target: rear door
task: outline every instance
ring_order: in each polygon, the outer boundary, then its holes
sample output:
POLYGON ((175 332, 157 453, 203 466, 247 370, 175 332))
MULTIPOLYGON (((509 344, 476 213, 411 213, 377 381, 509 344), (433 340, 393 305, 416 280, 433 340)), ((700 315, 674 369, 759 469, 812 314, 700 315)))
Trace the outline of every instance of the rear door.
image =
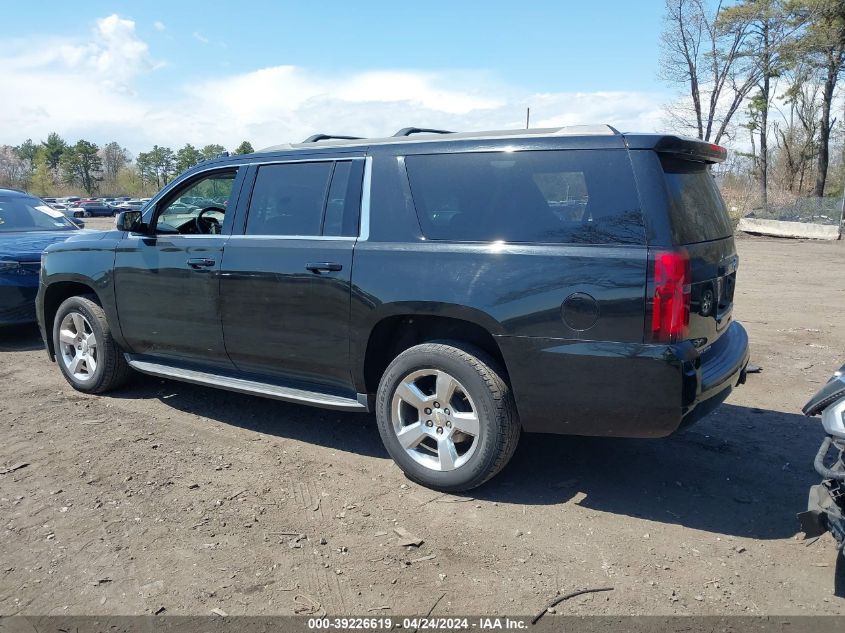
POLYGON ((230 358, 241 371, 347 391, 352 387, 349 358, 350 281, 354 247, 358 234, 364 157, 352 157, 344 160, 321 159, 264 164, 257 167, 254 184, 242 229, 228 241, 221 273, 221 307, 225 345, 230 358))
POLYGON ((738 260, 733 234, 733 227, 716 183, 706 163, 687 160, 670 155, 660 155, 660 161, 663 169, 668 196, 669 222, 673 244, 687 253, 690 265, 690 301, 689 338, 697 340, 702 346, 714 343, 731 322, 738 260))

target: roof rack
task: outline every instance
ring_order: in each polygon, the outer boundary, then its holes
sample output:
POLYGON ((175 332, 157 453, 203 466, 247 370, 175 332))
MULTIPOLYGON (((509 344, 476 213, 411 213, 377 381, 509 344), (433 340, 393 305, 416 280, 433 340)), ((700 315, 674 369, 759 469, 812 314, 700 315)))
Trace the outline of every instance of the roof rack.
POLYGON ((303 143, 313 143, 318 142, 324 140, 363 140, 364 137, 337 135, 315 134, 310 136, 303 141, 303 143))
POLYGON ((275 152, 313 148, 315 142, 327 140, 326 146, 345 146, 399 144, 403 143, 436 142, 441 141, 435 135, 443 135, 451 137, 445 140, 496 139, 540 136, 598 136, 609 137, 616 136, 617 140, 624 135, 612 126, 605 125, 576 125, 552 128, 511 129, 467 132, 451 132, 444 130, 410 127, 401 129, 391 136, 376 138, 363 138, 337 135, 315 134, 301 143, 286 143, 270 146, 259 150, 260 153, 275 152), (410 138, 412 134, 427 133, 433 135, 418 139, 410 138))
POLYGON ((572 125, 559 128, 555 134, 563 136, 568 135, 622 135, 617 129, 607 124, 588 124, 586 125, 572 125))
POLYGON ((426 128, 410 127, 406 127, 401 129, 394 134, 393 137, 404 137, 419 133, 447 134, 451 134, 455 132, 445 130, 426 128))

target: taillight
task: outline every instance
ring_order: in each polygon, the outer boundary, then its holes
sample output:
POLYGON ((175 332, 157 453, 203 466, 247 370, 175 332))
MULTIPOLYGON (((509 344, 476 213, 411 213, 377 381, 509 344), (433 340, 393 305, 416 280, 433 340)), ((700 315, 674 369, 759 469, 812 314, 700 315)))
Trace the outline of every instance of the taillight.
POLYGON ((687 254, 680 252, 660 252, 655 255, 654 266, 654 292, 651 330, 653 340, 664 342, 674 342, 685 339, 688 333, 690 310, 690 285, 691 281, 690 264, 687 254))

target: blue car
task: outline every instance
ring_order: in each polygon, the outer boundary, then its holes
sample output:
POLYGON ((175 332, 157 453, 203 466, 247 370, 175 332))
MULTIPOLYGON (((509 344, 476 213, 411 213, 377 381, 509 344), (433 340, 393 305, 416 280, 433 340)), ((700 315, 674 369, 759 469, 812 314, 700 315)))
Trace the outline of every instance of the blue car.
POLYGON ((28 194, 14 190, 0 189, 0 326, 35 322, 35 298, 39 283, 41 253, 49 244, 64 240, 80 231, 79 227, 58 211, 51 208, 43 201, 28 194))

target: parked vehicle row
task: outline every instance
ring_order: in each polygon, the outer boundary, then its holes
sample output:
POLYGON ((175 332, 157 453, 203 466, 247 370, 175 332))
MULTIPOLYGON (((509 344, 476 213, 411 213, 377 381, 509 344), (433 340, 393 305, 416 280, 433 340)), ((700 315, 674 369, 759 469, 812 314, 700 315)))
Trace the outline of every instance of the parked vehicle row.
POLYGON ((711 412, 744 380, 749 354, 747 332, 732 316, 738 262, 731 224, 708 165, 725 160, 724 148, 696 140, 656 134, 626 134, 604 127, 454 134, 407 128, 386 139, 343 139, 319 134, 303 143, 204 162, 168 184, 144 209, 121 212, 114 231, 75 238, 46 248, 36 307, 47 351, 75 390, 99 394, 123 385, 132 369, 157 376, 345 411, 374 411, 387 452, 411 479, 440 490, 457 491, 479 486, 508 463, 522 431, 604 436, 657 437, 668 435, 711 412))
POLYGON ((140 210, 150 198, 134 199, 127 197, 111 198, 82 199, 73 197, 67 198, 48 198, 44 200, 53 208, 62 211, 68 218, 101 217, 116 216, 120 211, 133 210, 140 210))

